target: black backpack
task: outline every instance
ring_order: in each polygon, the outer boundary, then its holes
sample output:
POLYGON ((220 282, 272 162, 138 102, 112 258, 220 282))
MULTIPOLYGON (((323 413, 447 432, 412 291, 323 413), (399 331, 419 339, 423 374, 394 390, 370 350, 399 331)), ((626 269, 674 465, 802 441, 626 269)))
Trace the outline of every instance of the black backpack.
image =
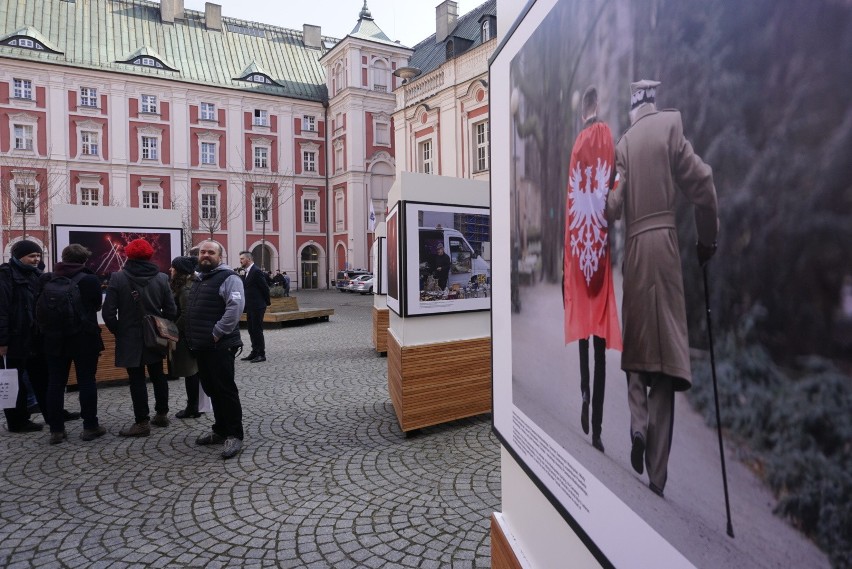
POLYGON ((78 283, 86 274, 81 272, 71 278, 60 276, 52 276, 43 286, 35 307, 35 317, 38 327, 43 334, 55 335, 59 333, 64 336, 72 336, 82 331, 84 309, 78 283))

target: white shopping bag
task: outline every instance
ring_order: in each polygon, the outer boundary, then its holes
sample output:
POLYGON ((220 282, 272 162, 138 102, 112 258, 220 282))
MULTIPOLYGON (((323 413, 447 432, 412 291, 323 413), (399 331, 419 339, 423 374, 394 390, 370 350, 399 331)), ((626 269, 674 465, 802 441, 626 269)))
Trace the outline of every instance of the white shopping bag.
POLYGON ((205 392, 202 387, 199 382, 199 389, 198 412, 212 412, 213 410, 211 401, 209 397, 205 392))
POLYGON ((16 407, 16 403, 19 390, 18 373, 16 369, 5 369, 7 366, 5 355, 3 361, 4 369, 0 370, 0 408, 7 409, 11 409, 16 407))

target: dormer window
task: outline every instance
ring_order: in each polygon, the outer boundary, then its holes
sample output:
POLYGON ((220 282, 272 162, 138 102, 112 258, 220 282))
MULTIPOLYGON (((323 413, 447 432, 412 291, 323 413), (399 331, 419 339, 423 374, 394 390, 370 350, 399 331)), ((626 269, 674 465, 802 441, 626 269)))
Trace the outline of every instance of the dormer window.
POLYGON ((446 44, 446 51, 445 58, 448 60, 453 58, 454 56, 454 44, 453 40, 449 40, 446 44))
POLYGON ((483 43, 491 39, 491 29, 490 22, 487 18, 482 22, 481 33, 481 40, 483 43))
POLYGON ((22 38, 13 39, 7 42, 7 45, 12 46, 29 49, 40 50, 45 50, 45 47, 40 43, 32 39, 28 38, 20 37, 22 38))
POLYGON ((126 64, 137 66, 172 71, 174 72, 179 71, 170 65, 168 61, 149 46, 144 46, 131 54, 127 55, 125 59, 121 59, 116 62, 126 64))
POLYGON ((239 80, 266 85, 270 85, 281 86, 273 80, 267 75, 262 73, 251 73, 237 79, 239 80))
POLYGON ((34 28, 30 27, 24 27, 0 38, 0 45, 4 45, 8 46, 57 54, 62 53, 34 28))

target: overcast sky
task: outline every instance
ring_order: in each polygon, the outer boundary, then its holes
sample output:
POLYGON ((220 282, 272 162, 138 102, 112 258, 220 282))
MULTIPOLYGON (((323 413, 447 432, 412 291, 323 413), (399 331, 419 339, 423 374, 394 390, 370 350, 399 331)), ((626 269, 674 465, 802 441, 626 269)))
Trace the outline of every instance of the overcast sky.
MULTIPOLYGON (((363 0, 212 0, 221 5, 223 17, 231 17, 298 30, 306 23, 321 26, 323 35, 341 38, 350 33, 358 20, 358 16, 363 5, 363 0)), ((397 40, 410 48, 435 32, 435 8, 441 0, 367 0, 368 7, 376 23, 391 40, 397 40)), ((468 12, 486 0, 457 0, 459 16, 468 12)), ((204 12, 205 0, 184 0, 185 8, 204 12)))

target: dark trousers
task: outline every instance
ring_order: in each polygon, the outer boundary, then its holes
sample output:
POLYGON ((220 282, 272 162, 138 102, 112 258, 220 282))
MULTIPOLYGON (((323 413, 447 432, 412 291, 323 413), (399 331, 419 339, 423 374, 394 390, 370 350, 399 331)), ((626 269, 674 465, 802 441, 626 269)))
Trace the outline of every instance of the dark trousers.
MULTIPOLYGON (((8 429, 12 430, 22 427, 30 420, 27 401, 28 395, 23 380, 24 372, 27 375, 46 423, 48 421, 47 406, 47 370, 43 357, 17 358, 7 356, 6 361, 9 369, 17 369, 18 375, 19 389, 15 409, 4 409, 8 429)), ((0 358, 0 365, 2 365, 2 358, 0 358)))
POLYGON ((251 345, 251 353, 255 355, 261 355, 265 356, 265 342, 263 334, 263 319, 265 312, 265 308, 246 310, 248 332, 250 337, 251 345))
MULTIPOLYGON (((594 382, 591 397, 592 411, 591 422, 593 436, 600 436, 602 427, 603 408, 605 391, 606 375, 605 353, 606 345, 605 339, 593 335, 594 357, 594 382)), ((585 401, 589 401, 589 384, 590 380, 589 357, 589 339, 580 339, 579 344, 581 383, 581 392, 585 401)))
POLYGON ((154 389, 155 405, 155 411, 159 414, 165 414, 169 411, 168 402, 168 385, 166 376, 162 373, 162 361, 156 363, 127 369, 130 382, 130 389, 135 419, 137 423, 149 420, 148 394, 145 379, 145 371, 146 367, 154 389))
POLYGON ((233 437, 243 440, 242 409, 238 389, 235 382, 235 369, 234 362, 237 348, 193 352, 198 363, 201 384, 206 394, 210 397, 214 415, 213 432, 223 437, 233 437))
POLYGON ((187 401, 186 410, 197 412, 199 404, 199 387, 200 383, 199 374, 195 374, 191 376, 185 377, 185 386, 187 397, 187 401))
POLYGON ((62 356, 46 356, 48 375, 47 404, 48 410, 47 414, 51 432, 64 432, 64 396, 72 361, 74 362, 77 380, 79 400, 84 429, 96 429, 99 425, 97 415, 97 399, 96 376, 99 353, 80 354, 72 357, 62 356))

